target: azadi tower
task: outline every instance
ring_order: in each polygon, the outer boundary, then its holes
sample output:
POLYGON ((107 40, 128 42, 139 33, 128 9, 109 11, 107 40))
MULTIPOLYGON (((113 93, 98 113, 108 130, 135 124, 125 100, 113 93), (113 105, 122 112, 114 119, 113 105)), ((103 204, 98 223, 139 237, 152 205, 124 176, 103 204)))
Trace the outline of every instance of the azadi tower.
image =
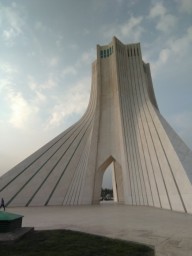
POLYGON ((0 182, 0 195, 4 197, 7 206, 37 206, 99 204, 103 175, 107 167, 112 163, 114 167, 113 176, 113 189, 116 201, 130 205, 141 205, 162 208, 183 212, 192 213, 192 153, 189 149, 160 114, 154 94, 149 64, 143 62, 141 53, 140 44, 133 44, 123 45, 115 36, 110 44, 103 46, 97 46, 97 58, 92 65, 92 83, 90 99, 86 112, 80 120, 1 177, 0 182))

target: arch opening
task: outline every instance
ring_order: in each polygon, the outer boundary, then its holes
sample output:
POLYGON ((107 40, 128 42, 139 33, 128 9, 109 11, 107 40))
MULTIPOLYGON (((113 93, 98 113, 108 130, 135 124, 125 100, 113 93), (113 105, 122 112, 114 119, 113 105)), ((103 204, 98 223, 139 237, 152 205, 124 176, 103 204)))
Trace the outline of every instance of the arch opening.
POLYGON ((105 169, 103 176, 102 185, 101 190, 100 203, 115 202, 117 201, 113 199, 117 199, 116 192, 116 188, 115 190, 113 185, 114 171, 114 163, 113 160, 109 166, 105 169))
POLYGON ((111 156, 110 156, 98 169, 96 173, 95 182, 94 192, 93 199, 93 203, 97 204, 102 201, 125 202, 124 201, 124 191, 123 184, 122 169, 119 163, 111 156), (111 191, 110 192, 109 190, 105 191, 106 196, 108 193, 107 200, 102 200, 101 196, 102 188, 105 189, 105 187, 108 189, 107 185, 111 191))

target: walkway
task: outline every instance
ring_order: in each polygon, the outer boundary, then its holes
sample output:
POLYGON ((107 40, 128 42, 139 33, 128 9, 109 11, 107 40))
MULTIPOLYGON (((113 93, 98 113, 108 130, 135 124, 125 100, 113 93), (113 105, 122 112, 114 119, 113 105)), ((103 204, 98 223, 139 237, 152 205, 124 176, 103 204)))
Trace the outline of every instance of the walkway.
POLYGON ((93 206, 51 207, 39 207, 17 208, 8 208, 6 211, 23 215, 24 215, 23 223, 23 227, 34 227, 38 230, 49 229, 65 229, 76 230, 104 236, 143 243, 150 245, 155 246, 156 254, 158 256, 192 256, 192 215, 191 215, 153 208, 147 207, 137 207, 122 205, 116 205, 104 204, 102 205, 93 206))

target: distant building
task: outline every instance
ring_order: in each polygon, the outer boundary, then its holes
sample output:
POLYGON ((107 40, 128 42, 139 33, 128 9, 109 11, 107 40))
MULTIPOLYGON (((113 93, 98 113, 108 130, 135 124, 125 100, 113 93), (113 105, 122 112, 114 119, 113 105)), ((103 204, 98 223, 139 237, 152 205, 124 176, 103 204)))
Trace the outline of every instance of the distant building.
POLYGON ((130 205, 140 205, 151 206, 178 211, 192 213, 192 188, 191 184, 192 178, 192 153, 160 114, 153 89, 149 64, 143 63, 140 44, 133 44, 123 45, 115 36, 110 44, 103 46, 97 46, 97 58, 92 65, 92 86, 89 104, 84 116, 76 123, 1 177, 0 192, 9 206, 35 206, 58 205, 78 205, 99 203, 103 174, 106 169, 112 162, 114 163, 113 182, 114 199, 118 202, 123 202, 130 205))

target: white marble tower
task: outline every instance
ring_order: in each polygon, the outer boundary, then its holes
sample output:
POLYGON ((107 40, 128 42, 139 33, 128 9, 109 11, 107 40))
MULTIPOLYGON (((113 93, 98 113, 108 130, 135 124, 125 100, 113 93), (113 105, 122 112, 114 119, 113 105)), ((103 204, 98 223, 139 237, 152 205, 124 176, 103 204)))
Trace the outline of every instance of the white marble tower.
POLYGON ((75 205, 99 203, 103 175, 107 167, 114 162, 113 185, 116 201, 131 205, 144 205, 184 212, 192 213, 192 153, 160 114, 154 94, 149 65, 143 62, 139 44, 133 44, 123 45, 115 36, 109 45, 97 46, 97 58, 92 65, 92 86, 89 104, 86 112, 80 120, 1 177, 0 182, 0 193, 4 198, 8 206, 36 206, 59 205, 75 205))

